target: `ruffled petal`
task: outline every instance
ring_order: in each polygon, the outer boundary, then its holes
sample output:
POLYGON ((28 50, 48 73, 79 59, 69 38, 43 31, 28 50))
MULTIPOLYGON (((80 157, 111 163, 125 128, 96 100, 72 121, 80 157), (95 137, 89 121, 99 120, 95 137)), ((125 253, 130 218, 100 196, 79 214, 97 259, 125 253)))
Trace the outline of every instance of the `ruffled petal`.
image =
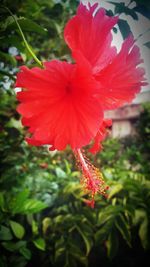
POLYGON ((132 36, 129 36, 124 42, 120 51, 113 60, 110 64, 100 71, 95 74, 96 80, 100 82, 99 96, 99 100, 104 109, 112 109, 120 107, 124 104, 132 101, 137 93, 139 93, 142 86, 147 84, 144 77, 145 72, 143 68, 137 66, 142 62, 140 55, 139 48, 134 44, 134 40, 132 36))
POLYGON ((51 145, 51 149, 63 150, 68 144, 74 149, 79 148, 89 143, 93 139, 97 132, 100 124, 103 118, 103 114, 100 103, 95 95, 98 87, 98 83, 92 75, 90 65, 85 65, 84 57, 78 66, 56 60, 44 63, 45 69, 41 69, 37 68, 29 69, 26 67, 22 67, 20 72, 17 77, 17 86, 24 88, 22 92, 17 92, 17 97, 20 103, 17 109, 19 113, 23 116, 22 123, 29 128, 30 137, 26 139, 29 144, 34 145, 42 145, 47 144, 51 145))
POLYGON ((81 3, 78 8, 76 16, 69 20, 65 28, 64 33, 64 37, 66 42, 73 53, 73 56, 77 62, 75 51, 80 51, 83 55, 91 64, 94 72, 103 68, 108 64, 116 54, 116 47, 111 47, 112 37, 111 30, 118 20, 118 17, 111 17, 107 16, 105 10, 101 7, 96 13, 97 3, 92 6, 89 3, 89 9, 81 3))

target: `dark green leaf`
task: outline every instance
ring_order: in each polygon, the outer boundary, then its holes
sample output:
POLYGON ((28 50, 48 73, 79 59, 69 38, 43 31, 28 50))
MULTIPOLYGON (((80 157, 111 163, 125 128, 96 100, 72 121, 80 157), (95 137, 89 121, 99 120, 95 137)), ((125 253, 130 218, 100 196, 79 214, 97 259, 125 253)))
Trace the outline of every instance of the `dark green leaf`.
POLYGON ((84 256, 84 255, 82 251, 79 246, 76 245, 71 242, 69 245, 69 252, 70 256, 76 259, 80 262, 85 266, 87 266, 87 256, 84 256))
POLYGON ((133 8, 134 11, 139 13, 146 17, 146 18, 150 19, 150 8, 149 10, 146 6, 142 5, 139 5, 133 8))
POLYGON ((110 3, 114 5, 115 5, 115 14, 123 14, 123 13, 127 15, 130 15, 134 20, 138 20, 138 17, 135 11, 133 10, 135 9, 131 9, 127 6, 126 6, 124 2, 120 2, 120 3, 108 1, 110 3))
POLYGON ((119 19, 118 24, 120 30, 122 35, 123 39, 126 39, 129 35, 131 32, 130 26, 129 26, 128 22, 122 19, 119 19))
POLYGON ((113 14, 112 10, 106 10, 106 12, 107 16, 111 16, 110 17, 115 15, 113 14))
POLYGON ((4 197, 2 193, 0 193, 0 208, 3 209, 4 207, 4 197))
POLYGON ((123 238, 126 240, 127 244, 131 247, 131 234, 129 228, 129 226, 125 219, 121 214, 117 219, 116 223, 115 221, 116 226, 120 232, 123 238))
POLYGON ((144 46, 145 46, 150 49, 150 42, 146 42, 145 44, 144 42, 144 46))
POLYGON ((3 61, 12 65, 15 67, 17 65, 17 61, 16 61, 15 57, 7 53, 0 51, 0 57, 2 61, 3 59, 3 61))
POLYGON ((0 240, 12 240, 13 237, 9 228, 5 226, 1 225, 0 228, 0 240))
POLYGON ((88 255, 91 249, 92 243, 91 242, 85 233, 81 230, 79 226, 76 226, 76 228, 82 237, 84 241, 86 249, 86 255, 88 255))
POLYGON ((149 245, 149 239, 148 241, 149 236, 148 225, 148 219, 146 215, 144 218, 144 219, 141 224, 139 230, 139 235, 142 245, 144 249, 148 249, 149 245))
MULTIPOLYGON (((150 1, 148 0, 137 0, 135 1, 138 7, 138 5, 142 5, 147 8, 150 9, 150 1)), ((131 1, 134 2, 134 0, 131 1)))
POLYGON ((25 241, 17 241, 19 242, 14 243, 16 242, 4 242, 2 243, 3 247, 9 251, 13 252, 14 251, 18 251, 20 248, 25 247, 27 242, 25 241))
MULTIPOLYGON (((43 34, 45 35, 47 31, 47 30, 42 27, 36 23, 31 20, 27 19, 28 18, 20 17, 22 18, 17 18, 17 20, 22 30, 26 32, 33 32, 38 33, 43 35, 43 34)), ((14 21, 13 19, 12 23, 10 23, 7 27, 8 30, 14 29, 18 29, 18 28, 15 22, 14 21)))
POLYGON ((19 250, 20 254, 21 254, 26 258, 24 259, 30 260, 32 255, 30 250, 29 249, 25 247, 21 247, 19 250))
POLYGON ((118 245, 119 245, 118 241, 118 237, 116 232, 115 229, 112 229, 108 237, 108 239, 106 243, 107 249, 107 254, 110 259, 112 259, 116 256, 118 249, 118 245))
POLYGON ((107 225, 104 225, 103 227, 96 232, 95 236, 96 244, 99 245, 103 243, 103 241, 105 241, 106 240, 110 230, 110 227, 107 227, 107 225))

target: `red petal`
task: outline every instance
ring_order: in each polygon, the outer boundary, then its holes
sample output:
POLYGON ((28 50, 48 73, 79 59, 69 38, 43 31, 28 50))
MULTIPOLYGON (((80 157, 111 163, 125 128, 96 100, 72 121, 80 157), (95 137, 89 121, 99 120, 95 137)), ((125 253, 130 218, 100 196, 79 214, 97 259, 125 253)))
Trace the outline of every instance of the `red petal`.
MULTIPOLYGON (((66 42, 72 51, 72 52, 76 51, 80 51, 87 60, 92 64, 93 68, 100 69, 106 66, 115 55, 117 50, 113 47, 111 47, 112 35, 110 32, 114 25, 117 23, 118 17, 109 17, 105 14, 105 10, 101 8, 97 11, 95 15, 93 15, 98 4, 91 6, 89 4, 89 10, 82 4, 80 4, 76 16, 70 19, 65 28, 64 33, 64 37, 66 42)), ((73 55, 77 61, 74 53, 73 55)))
POLYGON ((142 61, 140 57, 139 48, 134 45, 134 40, 132 36, 129 36, 124 42, 120 51, 118 55, 114 58, 112 62, 102 70, 96 74, 95 73, 95 78, 100 82, 99 97, 100 102, 104 109, 111 109, 119 107, 128 102, 131 102, 135 96, 140 90, 142 85, 146 85, 144 76, 145 72, 143 68, 137 67, 142 61))
POLYGON ((90 65, 86 64, 84 58, 83 59, 78 66, 69 64, 69 63, 57 61, 47 62, 44 63, 46 69, 33 68, 31 70, 23 66, 17 78, 17 84, 26 90, 17 94, 18 100, 22 102, 17 109, 19 113, 23 115, 23 119, 22 121, 24 125, 29 127, 29 132, 33 135, 27 142, 33 145, 40 145, 47 144, 52 145, 52 149, 56 149, 61 150, 65 149, 66 145, 70 145, 73 149, 81 147, 89 143, 93 139, 97 132, 103 116, 100 104, 95 95, 98 85, 91 73, 91 69, 90 65))
POLYGON ((112 120, 108 119, 104 119, 103 122, 102 122, 98 132, 97 133, 94 139, 94 143, 92 147, 89 150, 89 152, 93 153, 94 154, 95 154, 102 149, 102 145, 101 143, 106 137, 108 133, 107 127, 108 129, 112 124, 112 120))

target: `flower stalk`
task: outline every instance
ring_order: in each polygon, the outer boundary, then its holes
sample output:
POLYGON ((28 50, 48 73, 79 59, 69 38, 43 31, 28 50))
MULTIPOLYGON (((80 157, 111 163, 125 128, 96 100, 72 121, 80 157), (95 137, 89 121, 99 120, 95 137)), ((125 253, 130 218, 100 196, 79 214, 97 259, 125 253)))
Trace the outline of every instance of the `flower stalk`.
POLYGON ((16 18, 13 14, 9 9, 10 8, 4 7, 2 7, 8 11, 14 20, 18 28, 20 36, 22 37, 24 44, 26 48, 37 64, 42 68, 43 68, 43 64, 42 63, 37 57, 29 45, 21 28, 16 18))

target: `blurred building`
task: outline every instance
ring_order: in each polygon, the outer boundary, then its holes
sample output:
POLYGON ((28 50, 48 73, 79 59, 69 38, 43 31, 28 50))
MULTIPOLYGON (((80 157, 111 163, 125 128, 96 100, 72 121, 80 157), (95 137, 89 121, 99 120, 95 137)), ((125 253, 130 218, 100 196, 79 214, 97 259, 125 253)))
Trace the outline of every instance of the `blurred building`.
POLYGON ((105 113, 105 117, 107 118, 111 118, 113 121, 111 136, 114 138, 120 138, 125 137, 129 135, 135 135, 136 133, 136 129, 135 125, 138 118, 143 108, 142 107, 142 103, 149 102, 150 100, 150 90, 148 90, 140 93, 133 102, 132 104, 128 105, 126 105, 118 109, 114 110, 106 111, 105 113))

